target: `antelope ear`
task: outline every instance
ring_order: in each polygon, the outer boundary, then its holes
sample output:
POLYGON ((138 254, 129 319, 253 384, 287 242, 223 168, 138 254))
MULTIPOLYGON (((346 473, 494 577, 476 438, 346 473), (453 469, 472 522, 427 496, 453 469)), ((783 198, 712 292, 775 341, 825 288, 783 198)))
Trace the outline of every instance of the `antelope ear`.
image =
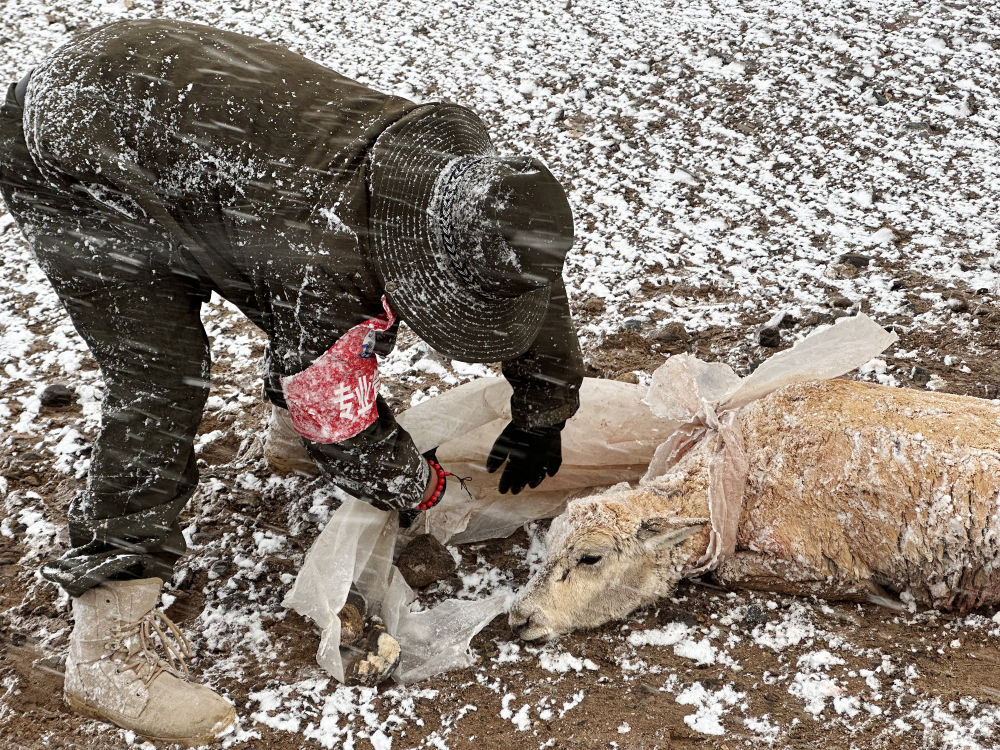
POLYGON ((656 517, 643 520, 636 532, 636 539, 650 549, 660 549, 678 544, 698 532, 708 524, 711 519, 705 518, 677 517, 656 517))

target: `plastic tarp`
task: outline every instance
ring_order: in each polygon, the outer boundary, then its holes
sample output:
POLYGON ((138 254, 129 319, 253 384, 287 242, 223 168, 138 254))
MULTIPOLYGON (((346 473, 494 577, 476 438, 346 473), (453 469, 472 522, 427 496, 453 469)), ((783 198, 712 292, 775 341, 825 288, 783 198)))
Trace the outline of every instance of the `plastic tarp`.
POLYGON ((456 480, 450 481, 444 499, 400 534, 396 514, 379 510, 354 499, 346 501, 332 516, 310 550, 284 605, 315 621, 322 634, 316 661, 337 679, 343 681, 345 667, 340 654, 340 612, 353 581, 371 613, 379 614, 402 647, 401 663, 393 677, 405 684, 475 661, 468 646, 475 634, 508 608, 510 593, 475 601, 450 599, 424 611, 410 605, 417 598, 392 563, 394 551, 415 535, 429 532, 442 542, 463 543, 508 536, 530 520, 558 515, 572 497, 588 494, 622 481, 638 482, 657 448, 678 425, 655 415, 642 402, 644 387, 615 381, 587 379, 581 388, 581 408, 563 431, 563 463, 559 473, 535 489, 527 488, 516 496, 497 492, 498 474, 487 474, 484 463, 496 438, 510 419, 510 386, 501 378, 483 378, 454 388, 399 415, 398 420, 410 433, 421 452, 438 445, 437 458, 452 474, 466 479, 467 493, 456 480))
POLYGON ((743 380, 724 364, 705 363, 687 354, 673 357, 654 373, 650 388, 613 381, 586 378, 581 390, 581 407, 563 431, 563 463, 558 475, 517 495, 499 495, 496 475, 487 474, 484 464, 494 441, 510 418, 510 386, 502 379, 486 378, 466 383, 401 413, 398 420, 410 433, 421 452, 436 446, 438 459, 451 473, 466 479, 467 492, 452 480, 442 501, 401 534, 395 513, 381 511, 357 500, 348 500, 335 513, 316 540, 284 604, 315 621, 323 633, 316 660, 338 680, 344 681, 344 666, 339 649, 340 627, 338 616, 353 581, 366 600, 369 612, 379 614, 402 647, 401 664, 393 677, 404 684, 474 662, 468 643, 485 625, 508 608, 510 592, 475 601, 450 599, 424 610, 392 562, 395 549, 417 534, 430 533, 443 542, 464 543, 507 536, 528 521, 558 515, 569 500, 624 482, 632 483, 664 473, 712 429, 722 435, 709 482, 713 538, 702 565, 707 570, 732 548, 746 474, 741 435, 734 425, 739 408, 785 385, 840 376, 878 355, 897 338, 862 314, 813 333, 789 350, 776 354, 743 380))
POLYGON ((650 388, 644 400, 654 414, 682 422, 677 430, 655 453, 643 480, 649 480, 664 474, 673 466, 710 431, 716 431, 721 436, 709 467, 709 505, 711 524, 710 542, 704 556, 684 575, 695 575, 713 569, 734 550, 748 468, 743 442, 743 435, 736 418, 742 407, 788 385, 834 378, 845 374, 876 357, 899 338, 862 314, 849 318, 843 318, 833 326, 816 330, 787 350, 777 353, 763 363, 748 377, 741 379, 725 364, 707 364, 689 355, 672 357, 654 373, 650 388))

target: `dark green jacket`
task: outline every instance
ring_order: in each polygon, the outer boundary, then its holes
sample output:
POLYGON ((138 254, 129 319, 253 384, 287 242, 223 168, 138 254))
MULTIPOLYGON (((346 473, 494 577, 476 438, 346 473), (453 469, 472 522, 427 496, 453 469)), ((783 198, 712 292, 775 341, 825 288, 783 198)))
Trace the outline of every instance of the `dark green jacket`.
MULTIPOLYGON (((269 396, 281 404, 279 377, 304 370, 352 326, 381 313, 382 283, 374 263, 368 262, 368 156, 376 137, 417 104, 377 92, 274 44, 194 24, 157 20, 119 22, 101 27, 56 52, 33 73, 24 113, 27 144, 42 174, 90 195, 129 222, 157 225, 169 236, 169 266, 232 302, 268 335, 270 356, 269 396)), ((583 362, 562 284, 553 293, 549 313, 533 346, 519 358, 503 363, 503 372, 513 386, 513 421, 526 426, 552 425, 568 418, 577 409, 583 362)), ((311 454, 338 484, 381 506, 409 506, 424 490, 416 481, 401 484, 398 476, 422 476, 423 468, 408 436, 383 408, 380 421, 359 436, 337 445, 309 444, 311 454)))

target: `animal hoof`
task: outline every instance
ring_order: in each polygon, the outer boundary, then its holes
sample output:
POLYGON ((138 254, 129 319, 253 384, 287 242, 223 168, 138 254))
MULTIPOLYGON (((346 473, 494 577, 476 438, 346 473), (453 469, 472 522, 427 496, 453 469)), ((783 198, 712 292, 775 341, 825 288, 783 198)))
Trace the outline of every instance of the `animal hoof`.
POLYGON ((348 686, 375 687, 391 676, 399 664, 401 653, 399 644, 393 636, 389 635, 381 624, 375 623, 369 631, 366 644, 361 650, 360 658, 348 667, 345 681, 348 686))
POLYGON ((346 602, 338 615, 341 622, 341 633, 340 642, 341 646, 351 646, 361 641, 365 634, 364 629, 364 619, 366 611, 365 600, 353 590, 349 594, 346 602))

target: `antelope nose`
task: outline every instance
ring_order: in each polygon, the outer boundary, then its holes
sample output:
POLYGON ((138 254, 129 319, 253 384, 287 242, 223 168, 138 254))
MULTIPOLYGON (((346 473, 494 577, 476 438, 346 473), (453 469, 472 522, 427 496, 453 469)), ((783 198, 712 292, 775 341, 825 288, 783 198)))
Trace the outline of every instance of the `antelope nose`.
POLYGON ((527 615, 517 610, 512 610, 509 615, 509 624, 514 635, 519 637, 527 629, 531 623, 532 615, 527 615))

